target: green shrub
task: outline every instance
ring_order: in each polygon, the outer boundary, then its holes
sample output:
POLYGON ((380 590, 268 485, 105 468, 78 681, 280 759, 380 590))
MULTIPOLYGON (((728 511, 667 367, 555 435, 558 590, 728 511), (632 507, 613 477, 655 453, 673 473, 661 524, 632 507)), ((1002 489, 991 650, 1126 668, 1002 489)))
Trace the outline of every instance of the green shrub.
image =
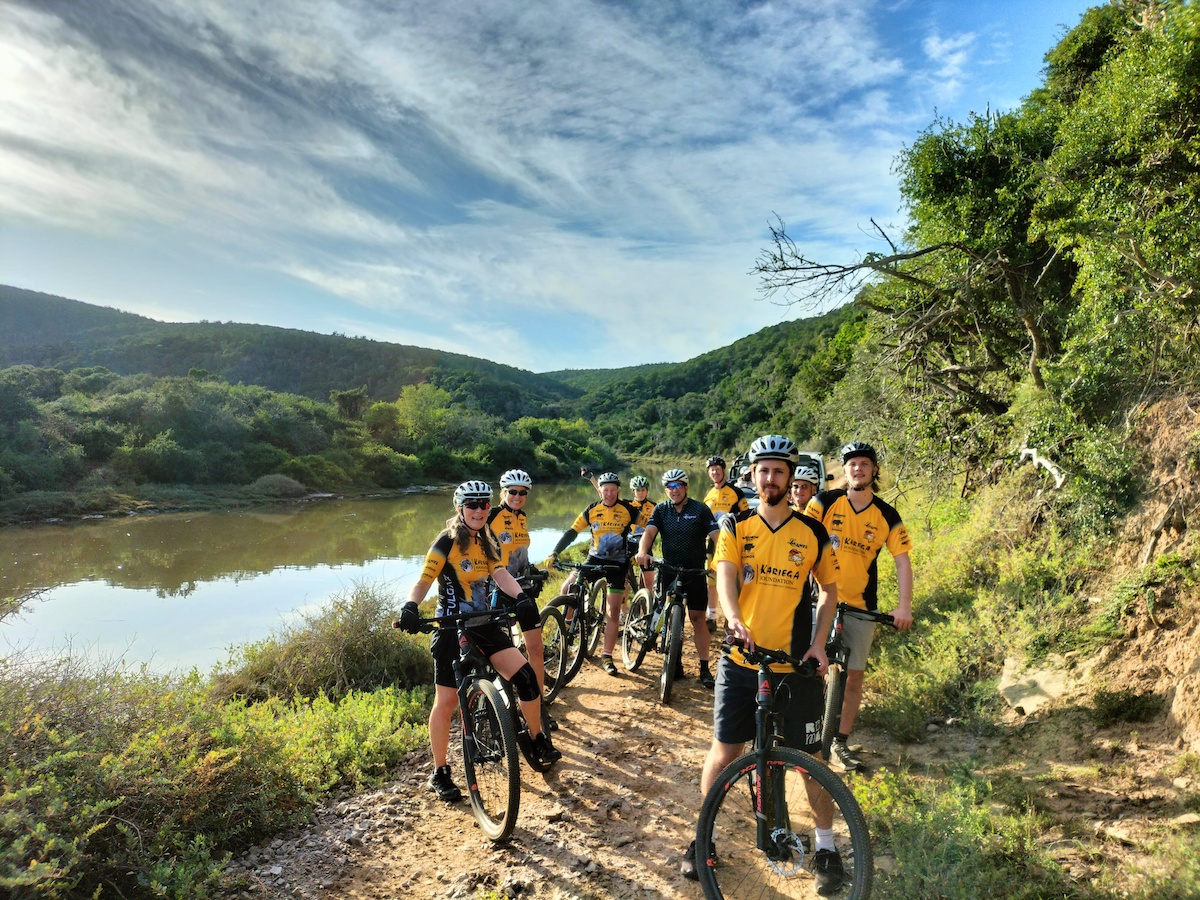
POLYGON ((266 497, 285 498, 301 497, 308 493, 307 488, 302 484, 294 479, 282 474, 273 474, 259 477, 253 482, 245 487, 244 491, 248 494, 266 497))

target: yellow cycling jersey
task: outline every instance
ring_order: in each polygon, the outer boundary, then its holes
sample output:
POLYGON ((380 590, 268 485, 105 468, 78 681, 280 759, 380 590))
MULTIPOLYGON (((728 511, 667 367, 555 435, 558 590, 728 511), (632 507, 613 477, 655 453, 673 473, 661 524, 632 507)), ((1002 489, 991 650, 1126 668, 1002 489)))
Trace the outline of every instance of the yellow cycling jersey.
POLYGON ((501 553, 500 564, 516 577, 525 573, 529 566, 529 552, 530 540, 524 511, 513 510, 504 503, 491 510, 488 520, 489 526, 499 542, 501 553))
POLYGON ((886 546, 893 557, 908 553, 912 548, 911 540, 898 512, 890 505, 875 496, 863 511, 855 511, 844 488, 816 494, 807 504, 806 513, 822 522, 828 532, 839 561, 838 599, 861 609, 876 610, 878 600, 878 576, 877 561, 880 550, 886 546))
MULTIPOLYGON (((805 587, 810 571, 822 585, 836 582, 838 577, 838 559, 831 546, 828 534, 820 522, 795 511, 775 530, 756 512, 747 512, 728 516, 721 522, 714 559, 716 563, 731 562, 737 569, 740 587, 737 599, 742 618, 756 643, 770 649, 783 650, 796 657, 801 656, 810 648, 815 611, 811 595, 806 594, 805 587)), ((729 656, 735 663, 748 667, 740 650, 733 648, 729 656)), ((777 664, 776 671, 787 671, 787 665, 777 664)))
POLYGON ((643 513, 627 501, 619 499, 611 507, 598 500, 585 508, 555 548, 554 553, 560 553, 569 545, 575 534, 590 530, 592 538, 591 556, 603 560, 622 563, 627 562, 628 557, 625 539, 635 526, 647 524, 652 509, 643 513))
POLYGON ((714 486, 705 494, 704 502, 712 511, 719 523, 727 514, 742 512, 748 510, 748 502, 743 492, 738 488, 727 482, 719 488, 714 486))
POLYGON ((640 533, 648 523, 655 509, 656 503, 647 498, 639 503, 637 500, 628 501, 633 508, 639 511, 639 517, 634 528, 634 533, 640 533))
POLYGON ((434 541, 427 554, 421 576, 422 580, 437 581, 439 596, 436 614, 440 616, 488 610, 490 606, 489 578, 499 566, 498 562, 489 560, 485 554, 482 534, 473 534, 467 552, 463 552, 451 534, 444 532, 434 541))

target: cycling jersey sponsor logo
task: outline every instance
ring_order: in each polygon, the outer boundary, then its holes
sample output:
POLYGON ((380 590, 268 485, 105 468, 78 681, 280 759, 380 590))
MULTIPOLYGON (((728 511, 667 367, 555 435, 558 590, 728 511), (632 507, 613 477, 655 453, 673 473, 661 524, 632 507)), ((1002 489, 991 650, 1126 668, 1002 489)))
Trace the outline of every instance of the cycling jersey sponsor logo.
POLYGON ((875 541, 875 532, 871 526, 866 526, 864 529, 864 539, 869 544, 873 544, 875 541))
POLYGON ((841 528, 844 524, 844 517, 840 514, 835 514, 831 521, 831 527, 835 529, 841 528))
POLYGON ((750 584, 754 579, 754 570, 752 566, 746 563, 743 567, 743 584, 746 585, 750 584))
POLYGON ((473 571, 473 567, 472 562, 468 559, 465 558, 460 561, 460 569, 464 572, 469 572, 473 571))
POLYGON ((791 549, 789 552, 789 561, 798 565, 802 563, 804 556, 802 550, 798 549, 791 549))
POLYGON ((763 564, 759 566, 759 574, 763 576, 773 576, 786 579, 793 579, 799 577, 799 572, 791 570, 763 564))
POLYGON ((840 535, 831 532, 830 537, 830 542, 835 551, 841 549, 841 542, 840 535))
POLYGON ((507 544, 512 542, 513 538, 511 534, 507 531, 502 531, 498 536, 498 540, 503 544, 507 544))

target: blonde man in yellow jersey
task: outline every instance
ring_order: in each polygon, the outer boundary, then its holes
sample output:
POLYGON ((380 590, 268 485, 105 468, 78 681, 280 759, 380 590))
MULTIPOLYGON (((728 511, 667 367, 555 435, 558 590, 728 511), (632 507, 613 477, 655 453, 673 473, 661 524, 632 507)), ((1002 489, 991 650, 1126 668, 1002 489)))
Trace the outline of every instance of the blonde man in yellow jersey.
MULTIPOLYGON (((741 489, 726 480, 726 462, 720 455, 710 456, 706 463, 708 473, 713 485, 706 494, 703 501, 709 508, 719 524, 724 516, 745 511, 749 508, 748 500, 741 489)), ((708 599, 707 622, 710 633, 716 630, 717 591, 715 580, 708 584, 708 599)), ((715 576, 715 563, 712 567, 715 576)))
MULTIPOLYGON (((795 444, 786 437, 771 435, 758 438, 751 446, 754 483, 760 500, 759 509, 726 516, 720 524, 715 555, 719 598, 729 633, 750 648, 759 645, 817 662, 819 674, 827 669, 825 646, 837 600, 838 562, 822 524, 789 508, 788 494, 797 457, 795 444), (820 598, 814 606, 804 587, 811 572, 820 584, 820 598)), ((714 701, 714 737, 701 774, 701 797, 705 796, 717 775, 741 754, 755 732, 755 700, 758 690, 758 667, 746 665, 742 651, 734 648, 719 662, 714 701)), ((820 679, 803 677, 778 665, 772 679, 787 686, 774 694, 784 705, 783 744, 819 754, 824 685, 820 679)), ((831 808, 824 793, 815 788, 810 797, 817 826, 813 869, 820 895, 837 891, 843 883, 843 866, 833 841, 831 808)), ((694 840, 685 854, 681 870, 685 877, 697 878, 694 840)))
MULTIPOLYGON (((877 561, 880 552, 885 546, 893 557, 896 568, 899 599, 893 615, 896 629, 908 631, 913 625, 912 607, 913 573, 910 559, 911 539, 897 511, 874 494, 879 472, 876 451, 871 445, 857 441, 846 445, 841 452, 846 488, 819 493, 807 503, 806 513, 824 523, 838 555, 840 570, 838 588, 841 601, 863 609, 877 609, 878 575, 877 561)), ((850 771, 861 769, 862 763, 846 744, 862 702, 864 672, 875 629, 874 623, 846 616, 843 622, 843 636, 850 651, 840 729, 830 749, 830 762, 835 768, 850 771)))

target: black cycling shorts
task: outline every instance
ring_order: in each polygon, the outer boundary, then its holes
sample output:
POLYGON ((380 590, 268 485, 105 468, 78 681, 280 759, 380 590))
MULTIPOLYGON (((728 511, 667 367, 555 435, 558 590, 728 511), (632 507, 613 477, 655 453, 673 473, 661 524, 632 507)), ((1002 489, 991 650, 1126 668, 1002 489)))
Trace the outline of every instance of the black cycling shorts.
MULTIPOLYGON (((626 578, 630 564, 626 561, 614 561, 589 555, 587 562, 589 566, 594 565, 603 567, 602 575, 606 579, 608 593, 617 593, 625 591, 626 578)), ((599 577, 589 572, 589 576, 593 582, 599 577)))
MULTIPOLYGON (((460 652, 458 631, 457 627, 439 628, 433 635, 430 646, 434 662, 434 683, 439 686, 457 688, 457 682, 454 675, 453 664, 460 652)), ((470 631, 471 635, 483 656, 488 659, 496 653, 514 647, 509 630, 493 621, 489 621, 478 626, 471 626, 470 631)))
MULTIPOLYGON (((791 672, 770 674, 777 708, 783 712, 783 744, 815 755, 820 753, 821 726, 824 710, 824 683, 821 678, 804 676, 791 672)), ((742 744, 753 740, 755 736, 756 697, 758 690, 758 669, 741 666, 724 656, 720 661, 716 678, 714 705, 714 736, 717 741, 728 744, 742 744)))
MULTIPOLYGON (((702 611, 708 608, 708 594, 706 574, 702 572, 694 575, 679 575, 681 591, 686 603, 686 608, 690 611, 702 611)), ((668 566, 656 572, 656 578, 664 579, 664 589, 669 589, 675 576, 668 566)))

